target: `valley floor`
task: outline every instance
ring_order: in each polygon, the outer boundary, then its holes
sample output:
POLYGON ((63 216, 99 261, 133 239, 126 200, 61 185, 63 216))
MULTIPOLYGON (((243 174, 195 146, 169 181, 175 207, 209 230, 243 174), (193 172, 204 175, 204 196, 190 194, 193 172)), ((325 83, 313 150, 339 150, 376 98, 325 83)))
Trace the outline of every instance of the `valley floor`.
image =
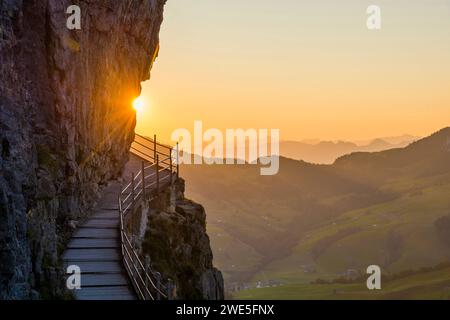
POLYGON ((399 299, 406 300, 416 299, 435 300, 446 300, 450 299, 450 267, 446 267, 441 269, 422 272, 412 275, 389 281, 382 282, 382 289, 371 291, 367 289, 364 281, 347 284, 315 284, 311 283, 305 284, 289 284, 276 287, 264 288, 245 290, 235 293, 232 297, 234 299, 265 300, 271 299, 290 300, 374 300, 378 299, 385 300, 395 300, 399 299))

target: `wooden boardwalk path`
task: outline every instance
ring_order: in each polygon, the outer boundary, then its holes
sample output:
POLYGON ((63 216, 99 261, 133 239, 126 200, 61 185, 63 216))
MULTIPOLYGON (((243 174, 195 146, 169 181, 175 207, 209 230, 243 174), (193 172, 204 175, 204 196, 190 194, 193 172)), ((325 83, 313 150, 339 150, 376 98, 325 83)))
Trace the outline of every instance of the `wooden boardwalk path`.
POLYGON ((129 282, 128 276, 123 268, 122 263, 119 224, 119 216, 117 196, 120 191, 120 183, 114 182, 103 191, 102 196, 92 215, 74 234, 63 256, 64 266, 75 265, 80 266, 81 272, 81 285, 82 289, 74 291, 75 298, 81 300, 130 300, 137 299, 129 282))
MULTIPOLYGON (((88 219, 74 233, 62 258, 65 270, 70 265, 78 266, 81 270, 81 289, 74 291, 75 298, 81 300, 127 300, 153 298, 146 283, 152 278, 148 274, 140 276, 145 278, 145 285, 136 280, 135 270, 141 266, 135 258, 130 261, 129 251, 134 249, 129 248, 122 238, 127 235, 121 232, 120 218, 129 213, 124 207, 119 208, 119 197, 125 197, 121 184, 117 181, 112 181, 102 192, 101 198, 88 219), (123 250, 128 250, 126 258, 122 255, 123 250), (127 260, 128 268, 123 264, 127 260), (134 264, 131 270, 129 263, 134 264)), ((137 135, 131 150, 130 159, 126 165, 122 177, 124 181, 134 181, 135 173, 141 172, 141 180, 144 176, 146 185, 141 184, 140 188, 144 188, 146 193, 150 193, 167 188, 171 184, 175 168, 178 173, 178 167, 173 167, 171 158, 172 148, 158 143, 154 140, 137 135), (145 163, 150 165, 144 170, 145 163), (158 160, 161 155, 163 160, 158 160)), ((143 196, 132 196, 133 201, 142 201, 143 196)), ((122 206, 130 202, 120 199, 122 206)))

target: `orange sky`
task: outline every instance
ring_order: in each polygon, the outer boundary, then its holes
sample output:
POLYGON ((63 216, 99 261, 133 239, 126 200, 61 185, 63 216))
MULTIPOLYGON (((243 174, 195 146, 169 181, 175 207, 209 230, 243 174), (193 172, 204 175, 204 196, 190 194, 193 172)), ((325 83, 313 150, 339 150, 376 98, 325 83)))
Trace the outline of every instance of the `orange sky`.
POLYGON ((408 133, 421 136, 427 135, 450 124, 450 3, 446 0, 371 0, 319 0, 311 1, 283 0, 282 4, 272 0, 184 0, 167 2, 161 37, 160 55, 153 68, 151 80, 143 84, 142 98, 148 103, 138 114, 137 132, 148 135, 157 134, 164 141, 169 142, 171 132, 178 128, 192 129, 194 120, 202 120, 205 128, 280 128, 282 140, 300 140, 309 138, 357 140, 408 133), (366 27, 366 7, 376 2, 382 9, 383 26, 381 31, 369 31, 366 27))

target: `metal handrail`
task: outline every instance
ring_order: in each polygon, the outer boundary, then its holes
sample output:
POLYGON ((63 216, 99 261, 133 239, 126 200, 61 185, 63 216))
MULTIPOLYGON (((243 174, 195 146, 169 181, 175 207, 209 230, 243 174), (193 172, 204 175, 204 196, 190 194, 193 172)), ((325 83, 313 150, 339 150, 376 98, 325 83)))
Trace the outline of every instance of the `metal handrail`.
MULTIPOLYGON (((121 188, 118 198, 120 219, 120 233, 122 257, 124 266, 129 276, 139 298, 143 300, 156 300, 152 292, 157 294, 157 298, 172 299, 172 288, 170 280, 168 284, 164 285, 160 280, 160 276, 156 277, 156 273, 151 269, 149 264, 142 262, 127 233, 125 217, 131 214, 129 220, 133 221, 134 210, 141 202, 146 200, 151 201, 159 194, 162 181, 169 179, 172 186, 175 175, 178 179, 179 173, 178 158, 174 163, 172 154, 173 148, 157 142, 156 135, 154 140, 136 134, 136 136, 145 142, 134 142, 149 151, 150 155, 133 147, 129 151, 146 161, 142 161, 142 169, 136 174, 132 173, 130 181, 124 188, 121 188), (157 147, 161 147, 167 149, 167 153, 159 151, 157 147), (163 172, 167 172, 167 175, 159 175, 163 172), (151 191, 156 191, 156 195, 151 193, 151 191), (156 283, 152 278, 157 278, 156 283), (161 289, 167 292, 167 293, 162 292, 161 289)), ((131 233, 133 233, 133 225, 131 225, 131 233)), ((178 156, 178 143, 177 145, 177 158, 178 156)))
MULTIPOLYGON (((135 250, 131 250, 133 251, 132 252, 135 257, 139 267, 143 270, 145 270, 144 264, 141 261, 138 255, 135 250)), ((149 281, 152 285, 159 293, 165 297, 168 297, 163 292, 159 291, 150 276, 149 276, 147 272, 146 275, 147 276, 149 281)), ((132 245, 128 237, 125 234, 125 238, 127 243, 131 249, 132 249, 132 245)), ((149 272, 153 273, 153 271, 149 270, 149 272)), ((142 277, 140 277, 142 281, 143 281, 142 277)))
POLYGON ((141 157, 143 155, 151 159, 151 161, 156 161, 156 155, 166 156, 166 152, 172 153, 173 147, 157 142, 155 134, 154 139, 152 139, 135 133, 135 139, 131 147, 131 151, 141 157), (134 144, 143 148, 147 150, 139 150, 134 144), (158 150, 162 148, 167 150, 165 152, 158 150), (141 139, 141 142, 136 140, 136 138, 141 139), (150 151, 148 155, 146 151, 150 151))
POLYGON ((135 148, 131 147, 130 151, 137 155, 138 156, 142 158, 143 157, 148 157, 153 161, 154 159, 150 156, 147 155, 143 152, 142 152, 139 150, 135 148))
POLYGON ((122 203, 124 203, 130 199, 132 195, 130 192, 126 198, 122 200, 122 203))
MULTIPOLYGON (((133 283, 135 287, 138 292, 138 294, 141 299, 145 297, 140 286, 139 285, 135 277, 133 275, 131 278, 133 283)), ((128 273, 133 274, 132 268, 130 266, 124 255, 124 263, 126 266, 127 272, 130 272, 128 273)), ((126 253, 126 257, 133 262, 133 259, 130 254, 127 248, 125 246, 124 251, 126 253)), ((142 282, 142 278, 140 275, 139 271, 134 263, 132 263, 132 266, 135 270, 137 274, 141 280, 142 282)), ((150 294, 151 300, 155 300, 154 299, 150 292, 150 294)))
POLYGON ((135 140, 133 143, 135 143, 147 149, 152 150, 149 146, 146 146, 146 145, 135 140))
POLYGON ((143 139, 147 141, 154 142, 156 142, 156 145, 167 148, 168 149, 172 150, 173 148, 173 147, 166 144, 163 144, 161 143, 156 140, 156 136, 154 136, 154 139, 152 139, 148 137, 146 137, 137 133, 135 133, 135 137, 136 136, 143 139))
POLYGON ((145 175, 145 179, 149 179, 154 176, 156 176, 156 172, 151 174, 150 174, 146 176, 145 175))
POLYGON ((137 180, 142 173, 140 170, 134 177, 134 180, 137 180))
POLYGON ((131 187, 131 181, 128 185, 127 184, 125 188, 124 186, 124 189, 121 191, 124 192, 130 187, 131 187))

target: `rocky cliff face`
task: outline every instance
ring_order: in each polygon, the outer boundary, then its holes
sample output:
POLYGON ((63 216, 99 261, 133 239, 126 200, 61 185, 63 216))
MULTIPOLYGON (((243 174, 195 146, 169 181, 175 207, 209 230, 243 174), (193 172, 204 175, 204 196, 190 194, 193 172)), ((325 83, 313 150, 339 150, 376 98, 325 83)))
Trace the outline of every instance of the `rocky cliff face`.
POLYGON ((200 205, 184 198, 184 183, 183 179, 178 179, 172 187, 160 195, 150 206, 148 211, 147 228, 142 241, 142 255, 150 256, 152 269, 161 273, 164 280, 171 279, 176 286, 175 299, 191 300, 195 299, 218 300, 224 299, 224 282, 221 272, 213 267, 213 256, 210 245, 210 241, 206 231, 206 214, 204 208, 200 205))
POLYGON ((135 114, 131 107, 131 100, 140 94, 140 82, 148 78, 153 58, 158 47, 158 36, 165 0, 104 0, 100 1, 44 0, 1 0, 0 5, 0 264, 0 299, 52 298, 60 295, 58 259, 66 234, 68 221, 82 217, 95 199, 99 187, 107 181, 119 175, 128 156, 128 150, 134 134, 135 114), (72 3, 81 6, 81 30, 66 29, 67 9, 72 3))

